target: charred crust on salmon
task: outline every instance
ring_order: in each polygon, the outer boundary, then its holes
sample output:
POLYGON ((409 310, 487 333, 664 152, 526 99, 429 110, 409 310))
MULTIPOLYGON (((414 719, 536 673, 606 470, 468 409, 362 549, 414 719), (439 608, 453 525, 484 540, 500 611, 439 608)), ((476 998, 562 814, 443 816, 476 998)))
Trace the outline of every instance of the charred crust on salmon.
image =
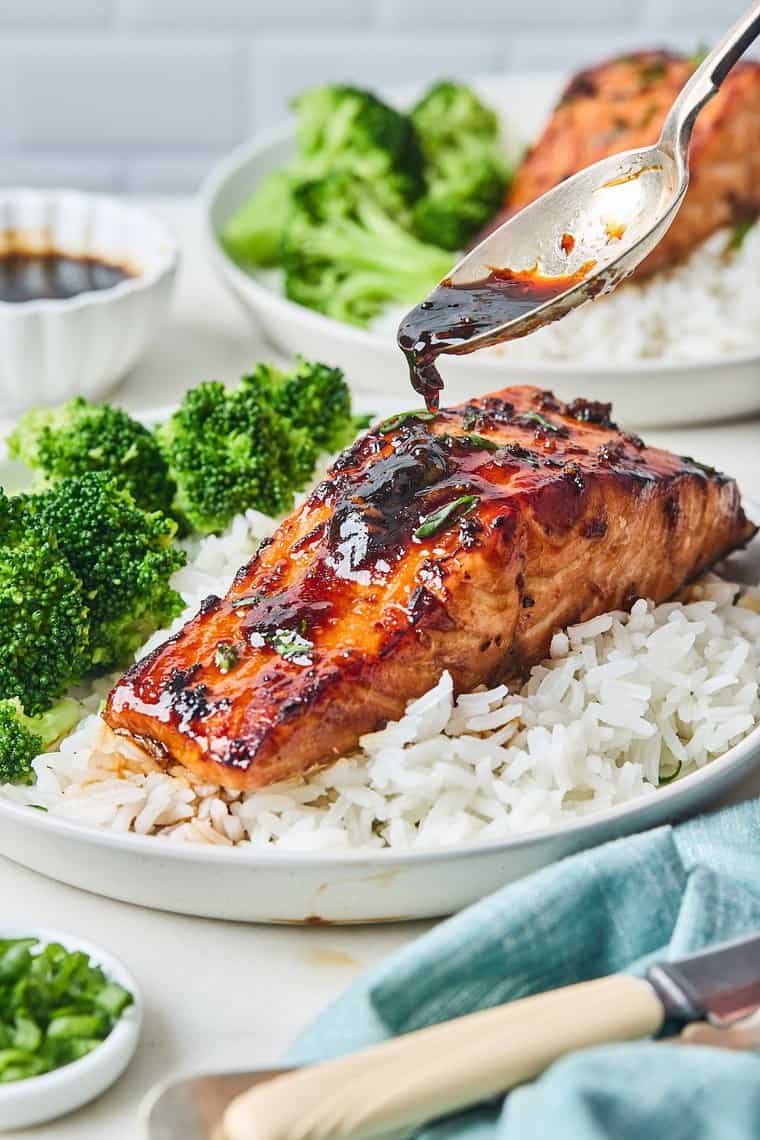
POLYGON ((205 614, 213 612, 215 610, 221 605, 222 599, 217 595, 211 595, 207 596, 201 601, 199 611, 200 614, 205 614))
POLYGON ((582 399, 575 399, 568 405, 567 414, 578 421, 596 424, 606 429, 617 430, 617 426, 611 419, 612 404, 582 399))

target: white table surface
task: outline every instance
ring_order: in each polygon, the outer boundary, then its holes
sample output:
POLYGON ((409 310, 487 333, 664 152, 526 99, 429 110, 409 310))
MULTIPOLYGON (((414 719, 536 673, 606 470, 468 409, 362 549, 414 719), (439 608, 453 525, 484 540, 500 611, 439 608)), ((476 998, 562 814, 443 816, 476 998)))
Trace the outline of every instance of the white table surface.
MULTIPOLYGON (((272 928, 238 925, 163 914, 102 899, 47 880, 0 858, 0 911, 4 920, 18 924, 66 929, 101 944, 125 960, 143 989, 147 1010, 143 1039, 136 1058, 121 1081, 94 1104, 66 1118, 31 1131, 6 1134, 16 1140, 33 1135, 46 1140, 134 1140, 136 1106, 151 1084, 175 1072, 214 1068, 239 1068, 273 1062, 306 1023, 360 973, 427 928, 430 924, 356 928, 272 928)), ((234 380, 258 358, 273 355, 219 283, 204 259, 195 204, 184 199, 152 199, 145 203, 176 232, 183 246, 183 262, 170 320, 144 361, 113 397, 128 408, 143 409, 172 403, 188 387, 204 379, 234 380)), ((647 438, 735 474, 745 492, 760 499, 760 421, 707 428, 646 432, 647 438)), ((743 790, 760 792, 760 780, 743 790)))

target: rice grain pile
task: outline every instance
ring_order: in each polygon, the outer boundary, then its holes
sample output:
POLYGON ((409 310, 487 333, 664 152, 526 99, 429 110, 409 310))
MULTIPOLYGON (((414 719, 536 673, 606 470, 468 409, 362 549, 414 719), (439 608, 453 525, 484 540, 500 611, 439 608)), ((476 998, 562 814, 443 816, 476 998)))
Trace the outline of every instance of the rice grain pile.
MULTIPOLYGON (((555 635, 549 659, 533 669, 520 691, 510 692, 504 685, 454 698, 450 675, 409 706, 403 718, 364 738, 357 753, 296 783, 283 784, 250 794, 231 793, 200 781, 178 765, 166 770, 135 745, 112 733, 96 713, 112 679, 104 678, 86 694, 87 717, 58 750, 34 761, 37 783, 31 788, 2 788, 2 794, 87 826, 159 836, 164 840, 302 851, 381 848, 421 849, 492 840, 552 826, 656 792, 661 777, 694 771, 731 746, 760 721, 760 590, 741 588, 712 577, 693 587, 683 601, 655 606, 640 599, 629 613, 609 613, 555 635)), ((202 596, 225 592, 236 570, 274 525, 267 517, 251 512, 238 518, 226 534, 190 545, 191 562, 173 578, 189 606, 177 625, 196 612, 202 596)), ((163 630, 152 637, 143 653, 168 636, 163 630)))

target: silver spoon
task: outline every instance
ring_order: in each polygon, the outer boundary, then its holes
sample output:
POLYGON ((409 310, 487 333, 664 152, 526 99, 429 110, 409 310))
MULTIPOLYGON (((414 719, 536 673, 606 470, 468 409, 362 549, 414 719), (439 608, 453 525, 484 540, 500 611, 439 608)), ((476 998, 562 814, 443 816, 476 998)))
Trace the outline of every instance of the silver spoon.
POLYGON ((439 354, 464 354, 524 335, 567 314, 573 308, 615 288, 655 247, 671 224, 685 196, 689 180, 688 155, 693 126, 699 111, 715 94, 733 66, 760 32, 760 2, 754 3, 696 69, 672 105, 656 145, 610 156, 566 179, 497 228, 455 266, 448 278, 400 323, 397 342, 409 359, 413 384, 434 405, 442 383, 433 362, 439 354), (539 270, 544 284, 543 292, 494 274, 494 270, 539 270))
POLYGON ((156 1085, 145 1099, 140 1109, 139 1132, 143 1140, 222 1140, 222 1123, 225 1111, 233 1100, 256 1085, 283 1075, 291 1071, 288 1067, 257 1069, 236 1073, 212 1073, 175 1079, 156 1085))

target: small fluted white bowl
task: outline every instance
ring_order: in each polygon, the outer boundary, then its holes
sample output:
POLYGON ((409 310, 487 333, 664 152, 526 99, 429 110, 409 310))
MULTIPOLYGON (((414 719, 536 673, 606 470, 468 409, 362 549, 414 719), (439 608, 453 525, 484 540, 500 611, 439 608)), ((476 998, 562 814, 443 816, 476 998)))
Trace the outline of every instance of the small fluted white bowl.
POLYGON ((11 189, 0 192, 0 251, 18 248, 28 251, 52 251, 75 257, 93 257, 124 267, 133 275, 111 288, 82 293, 68 299, 46 299, 17 303, 0 301, 0 411, 18 411, 39 404, 57 404, 77 394, 94 399, 107 393, 139 359, 165 317, 179 260, 178 247, 164 226, 138 207, 113 197, 68 190, 11 189))
POLYGON ((0 939, 34 937, 43 945, 58 941, 70 951, 81 951, 88 954, 93 965, 100 966, 107 977, 126 988, 133 995, 133 1004, 122 1013, 108 1037, 90 1053, 78 1060, 42 1075, 0 1085, 0 1132, 29 1127, 57 1118, 93 1100, 113 1084, 122 1074, 135 1052, 139 1039, 143 1015, 143 1002, 136 981, 121 961, 94 944, 75 936, 55 930, 25 927, 20 924, 0 923, 0 939))

